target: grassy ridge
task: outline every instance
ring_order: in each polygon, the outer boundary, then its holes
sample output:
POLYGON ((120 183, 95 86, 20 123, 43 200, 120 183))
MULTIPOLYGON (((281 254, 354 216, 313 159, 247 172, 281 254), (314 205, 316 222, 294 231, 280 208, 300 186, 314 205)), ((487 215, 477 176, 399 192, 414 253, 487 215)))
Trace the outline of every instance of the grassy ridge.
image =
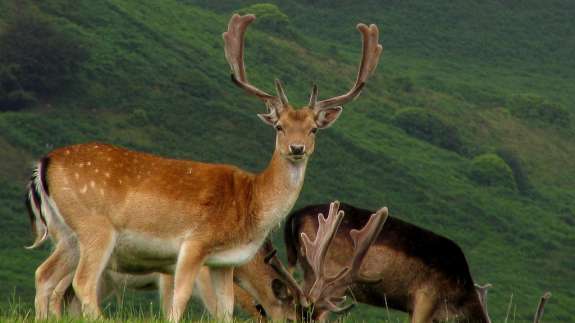
MULTIPOLYGON (((248 34, 246 65, 252 82, 271 91, 273 77, 285 81, 291 102, 304 105, 311 82, 318 82, 322 97, 339 94, 352 84, 360 47, 359 36, 352 28, 358 21, 375 22, 382 27, 382 42, 386 48, 379 68, 359 100, 347 106, 338 124, 318 135, 318 148, 310 163, 307 180, 298 206, 338 199, 360 206, 375 208, 387 204, 393 214, 451 237, 464 248, 476 280, 496 285, 490 293, 490 312, 496 321, 503 320, 511 292, 517 305, 517 321, 530 319, 539 295, 547 288, 555 294, 546 311, 548 321, 571 321, 575 295, 569 284, 575 281, 575 223, 574 160, 573 124, 563 128, 535 123, 511 115, 506 103, 516 93, 532 92, 559 103, 575 114, 572 52, 575 47, 567 31, 574 26, 565 14, 572 5, 569 1, 554 1, 541 8, 536 1, 506 4, 495 1, 454 5, 447 1, 369 2, 357 6, 350 1, 326 2, 286 1, 279 7, 289 16, 294 35, 286 38, 256 25, 248 34), (495 187, 480 187, 467 177, 473 155, 502 148, 511 149, 522 161, 536 194, 526 195, 495 187), (406 134, 392 123, 393 114, 406 107, 419 107, 436 113, 456 127, 470 153, 464 156, 435 146, 406 134), (402 86, 406 81, 413 85, 408 92, 402 86)), ((110 1, 53 1, 36 4, 41 12, 62 27, 79 35, 91 54, 76 80, 63 95, 46 99, 30 110, 0 113, 0 227, 0 269, 1 299, 8 299, 14 290, 25 302, 33 299, 33 270, 47 252, 27 252, 19 247, 29 243, 28 226, 22 199, 23 185, 29 174, 28 163, 52 148, 72 143, 99 140, 174 157, 236 164, 253 171, 263 169, 273 149, 273 130, 258 122, 254 114, 264 109, 260 102, 247 97, 230 83, 220 36, 232 11, 247 6, 248 2, 166 1, 110 1)), ((387 317, 385 311, 365 308, 355 317, 375 320, 387 317)), ((0 1, 2 19, 9 17, 11 8, 7 1, 0 1)))

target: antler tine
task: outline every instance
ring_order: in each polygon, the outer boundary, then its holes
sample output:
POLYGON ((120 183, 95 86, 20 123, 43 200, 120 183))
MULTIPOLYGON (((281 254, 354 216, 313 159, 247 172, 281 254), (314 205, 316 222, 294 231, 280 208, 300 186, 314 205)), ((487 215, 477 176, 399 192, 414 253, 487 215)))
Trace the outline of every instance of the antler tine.
POLYGON ((229 64, 232 71, 231 78, 234 83, 245 90, 249 94, 255 95, 268 104, 268 101, 276 99, 277 98, 257 88, 249 83, 246 76, 244 61, 244 36, 247 28, 256 18, 255 16, 250 14, 242 16, 238 14, 233 14, 228 25, 228 30, 223 33, 225 56, 229 64))
POLYGON ((315 277, 315 281, 308 292, 309 299, 314 303, 318 300, 326 282, 324 270, 324 263, 328 248, 329 245, 333 239, 342 220, 343 220, 344 212, 339 210, 339 201, 335 201, 330 204, 330 209, 327 217, 324 217, 322 213, 318 214, 318 229, 314 242, 304 233, 301 234, 302 243, 304 247, 306 261, 311 267, 315 277))
POLYGON ((280 99, 281 102, 283 106, 287 106, 289 103, 288 104, 288 99, 284 89, 283 84, 279 79, 276 79, 275 82, 277 95, 280 99))
POLYGON ((304 247, 306 259, 316 275, 316 277, 323 276, 323 262, 328 249, 328 247, 334 236, 344 216, 344 212, 339 210, 339 201, 335 201, 330 204, 330 209, 327 217, 324 217, 322 213, 318 214, 318 228, 316 236, 313 242, 311 240, 305 233, 301 233, 302 242, 304 247))
POLYGON ((474 285, 478 294, 479 294, 480 299, 484 306, 484 308, 486 308, 485 299, 486 301, 487 293, 488 289, 492 287, 492 284, 488 283, 484 284, 485 285, 480 285, 476 283, 474 285))
POLYGON ((351 274, 354 280, 360 280, 366 282, 376 282, 380 279, 374 279, 362 276, 360 272, 360 268, 363 260, 368 251, 369 248, 378 237, 389 215, 387 207, 383 207, 375 213, 371 215, 366 225, 360 230, 351 230, 350 235, 354 243, 354 254, 351 263, 351 274))
POLYGON ((318 96, 318 88, 316 84, 313 84, 312 89, 310 96, 310 100, 309 101, 308 106, 310 109, 314 109, 316 105, 318 96))
POLYGON ((535 314, 533 322, 535 323, 539 323, 543 315, 544 311, 544 307, 549 298, 551 298, 552 294, 548 291, 543 294, 543 295, 540 299, 537 310, 535 314))
POLYGON ((277 250, 273 249, 264 259, 265 263, 269 264, 286 284, 287 286, 297 298, 299 302, 302 307, 308 307, 309 305, 307 298, 297 282, 282 263, 277 256, 277 250))
POLYGON ((361 32, 363 43, 362 60, 361 58, 359 69, 355 83, 351 89, 346 94, 320 101, 310 107, 317 111, 327 108, 336 106, 340 106, 356 98, 360 93, 370 75, 373 73, 379 61, 380 56, 383 51, 382 45, 378 43, 379 35, 379 31, 376 25, 373 24, 368 27, 367 25, 361 23, 357 25, 357 29, 361 32))

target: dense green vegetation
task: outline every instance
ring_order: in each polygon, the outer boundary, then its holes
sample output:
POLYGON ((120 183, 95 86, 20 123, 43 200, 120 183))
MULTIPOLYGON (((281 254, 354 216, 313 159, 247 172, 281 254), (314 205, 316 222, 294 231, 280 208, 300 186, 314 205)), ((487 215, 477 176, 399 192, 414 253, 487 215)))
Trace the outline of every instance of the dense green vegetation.
MULTIPOLYGON (((538 299, 545 289, 554 292, 545 312, 546 322, 567 322, 575 320, 575 158, 575 124, 575 71, 574 2, 567 0, 527 1, 400 1, 302 0, 268 1, 276 6, 258 5, 253 1, 168 0, 164 1, 18 1, 0 0, 0 33, 7 34, 22 11, 51 26, 53 39, 72 39, 86 52, 73 57, 78 66, 57 76, 65 76, 64 85, 40 91, 23 89, 23 110, 0 112, 0 304, 7 309, 13 294, 25 307, 33 303, 33 271, 50 250, 26 251, 21 247, 33 241, 23 202, 24 185, 33 161, 57 146, 98 140, 173 157, 235 164, 256 172, 265 166, 273 148, 273 131, 254 116, 265 107, 229 82, 229 70, 223 54, 221 35, 233 11, 259 10, 268 17, 256 22, 248 34, 246 60, 250 81, 271 92, 274 78, 283 79, 292 103, 305 105, 311 82, 318 82, 321 98, 343 93, 354 80, 361 46, 359 34, 354 29, 356 22, 377 23, 381 28, 381 41, 385 48, 380 65, 359 99, 346 107, 339 121, 331 128, 318 134, 317 150, 310 163, 303 192, 297 206, 337 199, 363 207, 389 206, 392 214, 448 236, 463 247, 476 281, 495 284, 489 295, 489 309, 494 321, 503 321, 512 295, 510 319, 520 322, 530 320, 538 299), (487 154, 515 183, 486 186, 472 176, 475 157, 487 154), (419 114, 406 122, 420 132, 409 132, 396 119, 407 108, 419 114), (456 135, 458 150, 442 144, 447 130, 448 139, 456 135)), ((388 318, 386 310, 363 307, 352 318, 377 321, 388 318)), ((0 65, 0 85, 9 84, 8 66, 0 65)), ((66 41, 56 47, 65 50, 66 41)))

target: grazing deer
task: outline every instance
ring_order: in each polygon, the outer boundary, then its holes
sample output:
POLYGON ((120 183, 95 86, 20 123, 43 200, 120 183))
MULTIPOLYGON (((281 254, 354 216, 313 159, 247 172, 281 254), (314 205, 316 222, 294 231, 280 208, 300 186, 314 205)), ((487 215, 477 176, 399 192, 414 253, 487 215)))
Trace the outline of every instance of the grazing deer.
POLYGON ((380 235, 388 216, 387 208, 382 208, 370 216, 368 220, 359 227, 337 234, 338 229, 344 218, 344 210, 340 210, 339 202, 330 203, 327 218, 321 212, 317 217, 317 227, 311 232, 301 232, 302 244, 302 264, 305 264, 305 283, 302 289, 274 253, 269 254, 267 261, 284 279, 288 287, 296 297, 298 320, 303 321, 325 321, 330 313, 342 313, 347 311, 355 304, 351 303, 346 304, 346 295, 349 288, 358 282, 373 283, 379 281, 379 277, 370 277, 360 270, 370 247, 380 235), (334 250, 334 243, 344 235, 350 241, 351 245, 340 267, 336 271, 331 270, 328 255, 329 250, 334 250))
MULTIPOLYGON (((265 256, 274 250, 269 238, 252 259, 247 263, 234 269, 234 285, 235 303, 254 318, 258 319, 263 316, 276 321, 282 321, 288 319, 295 320, 295 313, 291 296, 281 278, 265 261, 265 256)), ((154 273, 136 275, 132 274, 124 274, 107 270, 102 278, 99 293, 102 300, 114 294, 121 300, 120 296, 124 289, 141 290, 159 290, 160 297, 164 314, 169 314, 173 290, 173 275, 154 273)), ((73 272, 71 272, 58 283, 52 292, 50 300, 50 312, 54 314, 56 318, 61 318, 64 303, 69 310, 70 314, 74 316, 78 314, 78 301, 73 292, 72 285, 73 272)), ((198 290, 197 294, 210 314, 214 315, 216 309, 213 289, 211 285, 210 273, 207 267, 203 267, 197 275, 194 288, 198 290)))
MULTIPOLYGON (((393 217, 389 217, 383 229, 369 249, 363 263, 361 273, 368 273, 381 280, 375 283, 358 280, 351 287, 351 292, 357 302, 399 310, 409 313, 412 323, 427 323, 436 320, 454 319, 465 322, 490 322, 487 314, 482 305, 479 294, 475 287, 463 252, 453 241, 393 217)), ((293 268, 299 260, 304 274, 304 289, 313 284, 314 271, 305 260, 305 240, 300 244, 299 236, 304 234, 314 236, 318 226, 318 213, 325 213, 329 208, 329 204, 308 206, 289 215, 285 228, 284 236, 288 255, 288 267, 293 268)), ((354 251, 348 233, 363 227, 370 218, 371 211, 357 208, 343 203, 340 207, 346 214, 327 254, 325 260, 326 273, 333 275, 344 267, 354 251)))
MULTIPOLYGON (((376 26, 357 25, 363 39, 363 54, 355 84, 347 94, 319 101, 317 86, 313 87, 308 106, 296 110, 289 104, 281 83, 276 81, 277 96, 272 96, 250 84, 247 79, 243 62, 244 34, 249 24, 256 18, 252 15, 239 16, 235 13, 230 20, 227 31, 223 34, 226 58, 231 68, 234 83, 265 103, 269 113, 258 115, 260 119, 277 130, 275 149, 268 167, 259 174, 253 174, 233 166, 170 159, 99 143, 82 144, 60 148, 49 153, 38 163, 28 189, 28 203, 37 237, 32 247, 36 247, 46 240, 51 227, 56 227, 62 236, 54 252, 36 271, 36 286, 43 286, 47 276, 51 281, 60 281, 69 271, 56 265, 68 246, 77 242, 80 257, 73 277, 73 287, 81 303, 84 316, 101 317, 98 293, 99 280, 106 268, 123 273, 140 273, 159 272, 173 274, 175 286, 170 313, 170 321, 179 321, 192 293, 193 283, 201 267, 207 264, 216 295, 216 317, 223 319, 231 318, 233 307, 233 267, 248 262, 261 246, 268 233, 284 219, 295 203, 302 187, 308 158, 314 151, 316 130, 331 126, 342 112, 342 105, 357 97, 377 65, 382 49, 378 42, 379 33, 376 26)), ((50 294, 43 290, 37 290, 36 308, 47 308, 50 294)))
MULTIPOLYGON (((350 283, 351 293, 357 302, 408 312, 412 323, 427 323, 439 320, 455 320, 459 322, 472 322, 491 323, 487 310, 487 290, 492 284, 480 285, 474 284, 464 254, 457 244, 446 238, 393 217, 389 217, 385 225, 367 251, 360 273, 370 273, 372 280, 357 279, 354 283, 350 283)), ((304 273, 304 290, 314 285, 317 270, 308 264, 306 235, 313 236, 322 225, 319 221, 318 214, 324 213, 333 206, 325 204, 308 206, 294 212, 289 216, 285 227, 284 236, 288 258, 288 270, 278 262, 275 266, 290 288, 297 291, 297 287, 290 287, 298 284, 284 273, 289 273, 299 261, 304 273), (299 236, 303 237, 300 245, 299 236)), ((361 209, 342 203, 341 208, 346 214, 325 256, 326 274, 333 274, 345 268, 349 258, 355 253, 353 246, 358 245, 348 236, 371 221, 371 211, 361 209)), ((541 299, 534 321, 538 323, 543 312, 543 308, 551 293, 546 293, 541 299)), ((339 293, 332 297, 340 297, 339 293)))

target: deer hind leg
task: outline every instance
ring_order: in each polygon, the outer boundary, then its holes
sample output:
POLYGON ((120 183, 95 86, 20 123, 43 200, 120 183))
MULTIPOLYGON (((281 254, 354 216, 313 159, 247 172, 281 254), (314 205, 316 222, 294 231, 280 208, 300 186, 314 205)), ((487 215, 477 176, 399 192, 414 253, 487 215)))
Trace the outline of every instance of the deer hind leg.
POLYGON ((104 221, 98 221, 104 223, 94 223, 93 221, 84 233, 81 226, 77 231, 80 253, 80 257, 73 281, 74 290, 82 305, 82 311, 83 315, 91 318, 97 318, 101 316, 101 311, 99 307, 99 303, 98 288, 100 284, 100 279, 109 259, 115 245, 116 235, 112 228, 104 221), (98 230, 94 230, 97 226, 98 230))
POLYGON ((233 278, 233 267, 224 267, 220 268, 210 268, 210 274, 216 300, 216 307, 215 316, 218 321, 231 321, 233 316, 234 301, 233 278))
POLYGON ((215 317, 217 305, 216 304, 216 298, 212 282, 209 268, 205 266, 202 266, 197 275, 195 281, 195 288, 197 288, 198 295, 202 302, 205 308, 209 313, 211 315, 215 317))
POLYGON ((432 323, 434 314, 436 309, 436 301, 434 297, 425 291, 421 291, 416 293, 414 300, 413 311, 411 315, 411 323, 432 323))
POLYGON ((71 287, 74 275, 75 273, 71 272, 58 282, 58 283, 54 289, 50 298, 50 304, 49 309, 51 314, 55 316, 56 318, 60 319, 62 316, 63 305, 64 303, 67 290, 71 287))
POLYGON ((163 313, 166 318, 170 316, 171 305, 173 301, 174 287, 174 275, 168 274, 160 274, 159 281, 159 291, 162 308, 163 313))
POLYGON ((180 249, 176 266, 174 282, 175 285, 173 297, 172 307, 169 314, 169 320, 172 322, 178 322, 186 309, 188 302, 191 297, 196 276, 201 267, 205 257, 203 246, 199 243, 192 241, 185 241, 180 248, 180 249))
POLYGON ((70 272, 69 266, 70 268, 69 260, 66 258, 70 256, 66 249, 66 244, 62 242, 58 242, 54 251, 37 269, 35 273, 36 294, 35 299, 35 315, 37 320, 48 318, 50 298, 54 289, 62 279, 64 277, 70 272))

